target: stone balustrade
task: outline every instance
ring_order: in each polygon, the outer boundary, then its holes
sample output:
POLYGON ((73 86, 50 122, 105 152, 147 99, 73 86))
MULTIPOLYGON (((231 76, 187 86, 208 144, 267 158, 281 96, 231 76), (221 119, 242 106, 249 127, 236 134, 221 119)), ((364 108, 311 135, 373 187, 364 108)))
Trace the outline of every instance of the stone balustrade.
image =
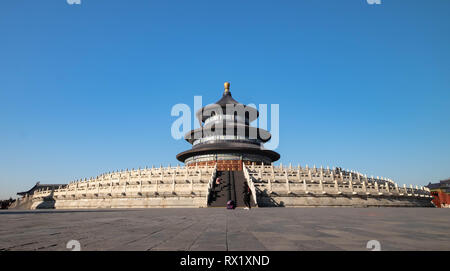
POLYGON ((257 207, 258 205, 257 198, 256 194, 257 196, 255 185, 253 181, 255 179, 251 177, 249 171, 245 165, 244 163, 243 166, 244 175, 247 180, 248 185, 252 193, 252 197, 254 202, 257 207))
MULTIPOLYGON (((369 177, 358 172, 349 170, 309 167, 302 167, 262 165, 243 165, 244 173, 253 195, 253 199, 258 206, 414 206, 428 206, 432 196, 427 188, 409 185, 400 186, 392 180, 381 177, 369 177)), ((34 192, 32 208, 47 208, 50 204, 54 204, 54 208, 113 208, 188 207, 207 207, 208 198, 216 175, 217 167, 204 165, 193 167, 165 167, 127 170, 103 174, 94 178, 71 182, 67 185, 54 190, 39 190, 34 192)))
POLYGON ((34 193, 33 197, 33 201, 40 202, 50 198, 61 204, 65 201, 104 199, 122 199, 145 198, 199 198, 196 202, 202 202, 199 207, 206 207, 208 194, 209 193, 208 186, 216 174, 216 170, 215 166, 199 166, 195 167, 169 167, 151 168, 132 170, 128 170, 103 174, 94 178, 71 182, 67 185, 54 190, 39 190, 34 193))
MULTIPOLYGON (((297 166, 297 167, 288 166, 258 165, 252 164, 246 166, 244 171, 248 181, 254 185, 258 199, 266 198, 265 200, 283 197, 316 197, 316 202, 318 196, 331 198, 332 197, 355 197, 385 198, 390 197, 421 198, 430 201, 432 196, 427 188, 421 187, 405 186, 407 185, 400 186, 392 180, 381 177, 368 177, 358 172, 339 169, 322 168, 313 168, 297 166)), ((327 201, 327 206, 334 204, 330 201, 327 201)))

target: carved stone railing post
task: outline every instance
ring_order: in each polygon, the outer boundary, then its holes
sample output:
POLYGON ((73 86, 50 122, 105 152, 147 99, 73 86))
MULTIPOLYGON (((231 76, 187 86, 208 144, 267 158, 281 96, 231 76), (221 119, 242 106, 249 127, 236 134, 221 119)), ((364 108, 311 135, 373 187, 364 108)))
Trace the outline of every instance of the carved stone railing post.
POLYGON ((322 166, 321 165, 320 174, 320 181, 322 184, 321 185, 323 186, 324 179, 324 175, 322 166))
POLYGON ((285 177, 286 185, 287 193, 289 194, 291 193, 290 189, 290 185, 287 173, 287 171, 285 171, 285 177))
POLYGON ((139 192, 141 195, 142 191, 142 174, 140 168, 139 171, 139 175, 138 179, 139 183, 139 192))
POLYGON ((172 175, 172 193, 175 193, 175 177, 176 176, 172 175))
POLYGON ((113 182, 112 177, 111 175, 110 184, 110 193, 112 197, 113 187, 113 182))
MULTIPOLYGON (((208 206, 212 189, 213 188, 213 184, 215 181, 217 165, 216 163, 215 165, 207 185, 205 201, 207 207, 208 206)), ((192 191, 191 193, 193 193, 192 191)), ((191 181, 192 183, 192 180, 191 181)))

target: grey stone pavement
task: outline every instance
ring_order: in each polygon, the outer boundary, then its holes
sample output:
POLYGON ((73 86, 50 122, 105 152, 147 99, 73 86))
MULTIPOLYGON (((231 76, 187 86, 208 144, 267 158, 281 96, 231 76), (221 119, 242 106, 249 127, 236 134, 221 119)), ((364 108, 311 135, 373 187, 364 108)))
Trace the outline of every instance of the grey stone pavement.
POLYGON ((376 240, 380 242, 382 250, 450 250, 450 209, 424 208, 256 208, 249 211, 241 209, 229 210, 218 208, 206 208, 204 209, 190 209, 66 210, 19 211, 9 210, 0 212, 0 250, 67 250, 66 245, 69 240, 79 240, 82 250, 215 250, 223 251, 254 250, 366 250, 368 240, 376 240))

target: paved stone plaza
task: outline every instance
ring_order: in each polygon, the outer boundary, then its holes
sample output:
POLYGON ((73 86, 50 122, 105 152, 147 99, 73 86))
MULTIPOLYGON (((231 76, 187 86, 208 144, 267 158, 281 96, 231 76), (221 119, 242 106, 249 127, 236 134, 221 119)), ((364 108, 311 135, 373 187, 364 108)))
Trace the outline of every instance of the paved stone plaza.
POLYGON ((67 250, 66 245, 69 240, 79 240, 82 250, 275 250, 367 250, 366 245, 369 240, 379 240, 382 250, 450 250, 450 209, 422 208, 256 208, 249 211, 241 209, 229 210, 218 208, 202 208, 196 209, 84 210, 6 211, 0 212, 0 250, 67 250))

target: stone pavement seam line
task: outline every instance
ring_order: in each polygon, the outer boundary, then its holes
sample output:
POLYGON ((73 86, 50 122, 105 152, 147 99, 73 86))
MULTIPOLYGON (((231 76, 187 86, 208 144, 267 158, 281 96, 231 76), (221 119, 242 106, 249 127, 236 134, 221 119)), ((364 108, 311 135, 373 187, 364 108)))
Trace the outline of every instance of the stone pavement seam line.
POLYGON ((195 226, 195 222, 186 227, 181 229, 180 231, 171 237, 167 239, 166 239, 159 243, 147 249, 147 251, 149 251, 158 246, 165 243, 170 240, 174 238, 180 234, 180 233, 193 226, 194 224, 195 226))
POLYGON ((226 251, 229 251, 228 246, 228 213, 226 213, 226 226, 225 233, 226 247, 226 251))
POLYGON ((200 232, 194 240, 187 248, 186 250, 189 251, 191 250, 191 248, 196 242, 200 237, 203 232, 207 229, 208 229, 212 222, 212 220, 210 220, 203 229, 204 230, 200 232))

